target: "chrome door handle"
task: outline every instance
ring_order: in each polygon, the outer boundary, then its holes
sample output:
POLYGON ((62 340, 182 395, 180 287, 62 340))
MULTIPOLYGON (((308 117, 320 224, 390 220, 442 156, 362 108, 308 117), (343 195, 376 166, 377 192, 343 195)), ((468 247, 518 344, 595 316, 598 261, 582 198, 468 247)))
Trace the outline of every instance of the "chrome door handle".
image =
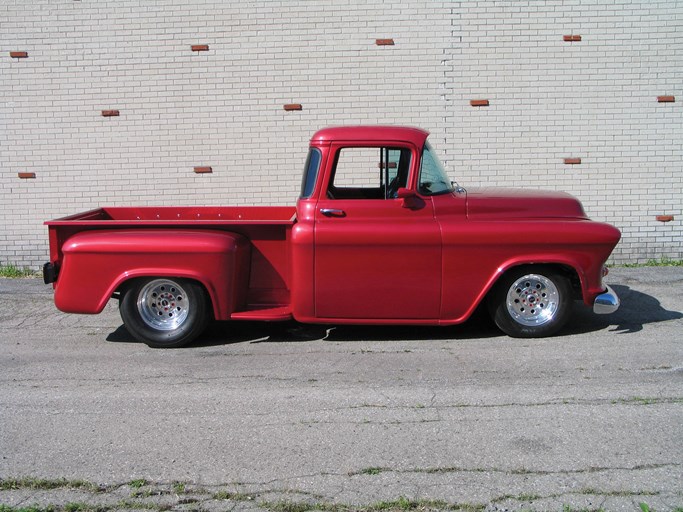
POLYGON ((325 216, 328 217, 336 217, 341 218, 346 216, 346 215, 345 211, 338 209, 322 208, 324 209, 320 209, 320 213, 325 216))

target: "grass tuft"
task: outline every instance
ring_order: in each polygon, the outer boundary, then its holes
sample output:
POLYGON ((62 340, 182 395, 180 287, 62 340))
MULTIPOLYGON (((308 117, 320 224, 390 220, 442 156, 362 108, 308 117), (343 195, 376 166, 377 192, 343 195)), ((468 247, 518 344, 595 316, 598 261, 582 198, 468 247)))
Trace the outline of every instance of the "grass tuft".
POLYGON ((35 277, 37 274, 37 272, 33 270, 26 267, 20 268, 12 264, 4 265, 0 264, 0 277, 5 278, 16 278, 35 277))
POLYGON ((249 501, 254 499, 253 495, 244 493, 227 491, 223 490, 224 491, 219 491, 213 494, 212 497, 213 500, 220 500, 243 501, 249 501))
POLYGON ((83 480, 51 479, 42 479, 30 477, 16 478, 0 479, 0 490, 15 490, 26 489, 43 490, 66 489, 81 489, 93 492, 100 492, 105 490, 99 486, 83 480))
POLYGON ((650 259, 643 263, 631 263, 619 264, 613 265, 616 267, 632 268, 651 267, 679 267, 683 266, 683 260, 678 260, 666 257, 663 257, 658 260, 656 259, 650 259))
POLYGON ((144 486, 148 485, 148 482, 144 479, 136 479, 129 482, 129 486, 134 489, 139 489, 144 486))
POLYGON ((287 501, 269 502, 263 502, 258 505, 270 512, 431 512, 435 511, 454 512, 481 512, 487 507, 479 504, 452 504, 438 500, 411 500, 405 497, 401 497, 396 500, 390 501, 382 501, 366 506, 353 506, 345 504, 312 503, 287 501))
POLYGON ((0 504, 0 512, 58 512, 53 505, 50 505, 42 507, 37 505, 33 505, 24 507, 14 507, 2 504, 0 504))

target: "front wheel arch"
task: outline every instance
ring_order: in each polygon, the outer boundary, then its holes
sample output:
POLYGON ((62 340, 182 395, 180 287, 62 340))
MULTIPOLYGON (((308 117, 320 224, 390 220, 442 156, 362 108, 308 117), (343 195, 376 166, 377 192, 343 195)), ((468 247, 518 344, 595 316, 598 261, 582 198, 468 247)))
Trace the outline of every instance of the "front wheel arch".
POLYGON ((512 337, 525 338, 533 338, 550 336, 558 332, 566 323, 570 316, 576 292, 574 273, 553 265, 524 265, 509 269, 500 277, 487 296, 487 309, 494 322, 503 332, 512 337))

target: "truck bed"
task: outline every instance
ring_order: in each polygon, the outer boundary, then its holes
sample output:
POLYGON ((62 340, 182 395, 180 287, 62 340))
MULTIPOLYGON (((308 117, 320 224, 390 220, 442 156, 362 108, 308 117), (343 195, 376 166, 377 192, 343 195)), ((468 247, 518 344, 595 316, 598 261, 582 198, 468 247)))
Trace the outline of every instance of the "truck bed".
POLYGON ((292 206, 221 207, 215 206, 207 206, 191 207, 104 207, 45 222, 49 226, 99 226, 103 227, 122 226, 171 224, 199 226, 203 224, 214 225, 220 224, 239 225, 291 225, 295 222, 296 209, 292 206))
POLYGON ((72 237, 82 232, 101 231, 135 231, 139 229, 157 232, 167 231, 170 240, 178 231, 191 230, 204 230, 225 231, 242 235, 250 244, 250 257, 248 285, 246 304, 239 318, 249 319, 258 315, 276 318, 289 317, 290 260, 289 241, 292 227, 296 220, 296 208, 275 206, 233 207, 204 206, 200 207, 104 207, 45 222, 49 229, 51 255, 50 260, 58 269, 63 259, 62 247, 72 237))

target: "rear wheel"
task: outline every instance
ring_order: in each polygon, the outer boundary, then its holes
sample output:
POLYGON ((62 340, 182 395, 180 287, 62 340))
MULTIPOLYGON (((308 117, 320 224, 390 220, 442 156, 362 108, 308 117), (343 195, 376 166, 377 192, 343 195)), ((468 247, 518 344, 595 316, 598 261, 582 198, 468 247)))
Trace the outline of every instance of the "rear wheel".
POLYGON ((540 267, 524 267, 512 270, 502 277, 493 290, 489 300, 489 311, 496 325, 509 336, 530 338, 550 336, 560 330, 567 321, 571 312, 572 296, 570 283, 567 278, 552 268, 540 267))
POLYGON ((125 326, 136 339, 156 348, 174 348, 184 346, 192 341, 203 332, 209 320, 209 302, 203 287, 194 281, 177 278, 147 278, 136 280, 123 291, 119 307, 121 316, 125 326))

